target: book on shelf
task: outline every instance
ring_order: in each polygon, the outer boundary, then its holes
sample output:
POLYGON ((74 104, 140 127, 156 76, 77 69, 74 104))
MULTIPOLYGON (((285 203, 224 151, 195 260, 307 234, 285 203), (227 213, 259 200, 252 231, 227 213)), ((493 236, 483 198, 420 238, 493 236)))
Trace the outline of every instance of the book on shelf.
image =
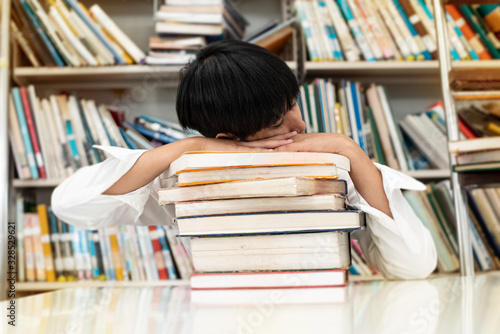
POLYGON ((166 236, 172 233, 167 231, 169 226, 110 226, 95 230, 83 230, 69 225, 57 218, 46 204, 36 204, 28 197, 19 196, 16 201, 17 223, 23 234, 19 239, 19 255, 23 260, 18 263, 19 281, 42 282, 88 281, 92 280, 105 281, 142 281, 169 280, 181 278, 187 279, 192 271, 191 260, 181 244, 172 242, 172 238, 166 236), (175 247, 177 251, 171 251, 175 247))
POLYGON ((36 67, 41 65, 48 66, 102 66, 118 64, 142 64, 146 56, 137 46, 103 10, 98 4, 94 4, 88 9, 81 3, 74 0, 60 0, 47 2, 36 0, 14 0, 12 24, 17 42, 31 64, 36 67))
MULTIPOLYGON (((361 59, 366 61, 385 60, 426 60, 437 59, 437 37, 434 20, 433 6, 424 1, 416 0, 386 0, 382 1, 366 0, 301 0, 294 3, 295 9, 305 37, 308 60, 313 61, 357 61, 361 59)), ((451 57, 456 60, 498 59, 500 42, 498 36, 499 26, 494 22, 499 16, 499 5, 446 5, 447 29, 451 57)))
MULTIPOLYGON (((428 184, 426 192, 407 191, 403 194, 414 210, 430 231, 436 246, 438 258, 438 272, 452 272, 458 270, 458 243, 455 222, 455 209, 449 180, 441 182, 428 184)), ((498 270, 500 262, 500 237, 497 232, 499 224, 498 215, 498 210, 500 202, 500 194, 498 188, 479 188, 471 190, 467 190, 469 218, 469 224, 471 231, 471 240, 475 266, 476 270, 498 270)))
POLYGON ((16 177, 23 180, 34 179, 63 179, 82 167, 103 161, 106 157, 102 151, 98 149, 93 145, 110 145, 135 149, 150 149, 154 147, 152 140, 167 143, 197 135, 192 131, 185 131, 177 124, 152 117, 144 116, 139 117, 132 123, 125 122, 120 114, 102 105, 97 105, 94 100, 79 99, 76 94, 66 95, 52 95, 48 97, 41 97, 37 95, 35 87, 31 85, 27 87, 13 88, 9 103, 9 137, 15 165, 16 177))

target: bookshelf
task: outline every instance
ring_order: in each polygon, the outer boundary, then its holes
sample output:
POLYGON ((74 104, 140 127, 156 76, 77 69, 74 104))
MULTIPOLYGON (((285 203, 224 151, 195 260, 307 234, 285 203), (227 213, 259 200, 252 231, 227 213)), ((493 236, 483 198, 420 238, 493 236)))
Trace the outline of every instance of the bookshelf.
MULTIPOLYGON (((446 118, 448 141, 454 141, 459 139, 458 122, 454 96, 473 94, 490 89, 500 88, 500 61, 496 60, 473 62, 452 62, 448 56, 448 36, 446 32, 446 23, 444 7, 442 1, 435 1, 434 5, 439 53, 440 75, 446 118), (468 90, 469 92, 460 93, 461 90, 468 90)), ((463 187, 473 185, 477 186, 480 181, 474 183, 473 179, 452 171, 451 176, 456 212, 456 218, 460 264, 460 272, 462 276, 474 276, 474 262, 472 248, 472 233, 469 223, 469 214, 467 210, 467 202, 463 187), (468 179, 468 183, 464 183, 464 179, 468 179)), ((449 0, 444 3, 456 5, 482 3, 498 3, 498 1, 477 1, 449 0)), ((499 182, 493 176, 499 173, 492 172, 491 178, 486 178, 488 183, 493 182, 499 182)), ((453 151, 450 155, 451 162, 455 159, 453 151)))
POLYGON ((2 225, 0 232, 0 245, 2 245, 0 252, 0 265, 2 269, 0 272, 0 300, 4 299, 6 295, 6 280, 7 256, 7 223, 10 217, 8 209, 9 199, 9 176, 8 172, 9 168, 9 150, 7 134, 7 130, 8 118, 7 113, 8 107, 10 64, 9 60, 10 48, 9 30, 10 14, 10 1, 1 1, 0 4, 0 137, 0 221, 2 225))

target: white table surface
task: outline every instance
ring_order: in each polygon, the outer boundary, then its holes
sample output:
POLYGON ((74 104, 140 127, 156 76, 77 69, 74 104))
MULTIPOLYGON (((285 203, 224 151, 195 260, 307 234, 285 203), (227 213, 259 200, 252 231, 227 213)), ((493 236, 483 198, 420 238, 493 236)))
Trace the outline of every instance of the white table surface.
POLYGON ((308 298, 307 302, 288 302, 283 293, 275 290, 259 291, 244 291, 245 300, 240 297, 223 301, 215 294, 205 304, 193 303, 189 286, 153 287, 73 288, 22 298, 16 300, 16 328, 8 326, 6 315, 7 302, 0 303, 2 312, 0 332, 30 334, 41 333, 58 334, 115 333, 119 334, 134 333, 210 334, 307 333, 439 333, 500 334, 500 273, 496 272, 469 279, 453 277, 414 281, 383 281, 350 283, 344 290, 302 290, 308 296, 321 295, 318 299, 308 298), (321 301, 322 295, 343 299, 337 303, 321 301))

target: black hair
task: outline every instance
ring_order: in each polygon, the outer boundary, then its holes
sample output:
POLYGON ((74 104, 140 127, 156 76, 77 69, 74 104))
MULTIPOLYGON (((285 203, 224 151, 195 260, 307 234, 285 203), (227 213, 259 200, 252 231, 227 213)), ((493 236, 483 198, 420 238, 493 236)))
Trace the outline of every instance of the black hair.
POLYGON ((188 63, 181 71, 176 104, 177 116, 182 127, 196 130, 205 136, 214 138, 218 133, 230 133, 242 140, 277 122, 288 110, 292 109, 299 91, 297 79, 286 63, 277 56, 257 45, 239 41, 223 41, 210 44, 198 52, 195 59, 188 63))

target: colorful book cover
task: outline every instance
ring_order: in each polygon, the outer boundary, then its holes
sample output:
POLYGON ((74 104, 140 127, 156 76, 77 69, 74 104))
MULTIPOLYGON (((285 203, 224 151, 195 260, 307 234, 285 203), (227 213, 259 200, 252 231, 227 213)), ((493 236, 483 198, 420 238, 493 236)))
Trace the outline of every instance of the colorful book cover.
POLYGON ((497 59, 500 58, 500 51, 496 49, 494 45, 493 45, 488 37, 488 33, 482 25, 478 18, 473 11, 468 5, 461 5, 460 7, 461 11, 469 23, 473 28, 480 36, 481 40, 488 50, 492 56, 492 57, 497 59))
POLYGON ((41 240, 43 249, 44 257, 44 261, 46 273, 47 282, 56 282, 56 277, 54 267, 52 249, 50 239, 49 228, 48 213, 47 206, 43 204, 38 204, 37 208, 41 231, 41 240))
POLYGON ((154 257, 160 280, 167 280, 168 276, 164 261, 160 243, 158 239, 159 235, 158 231, 154 225, 148 225, 149 232, 149 236, 151 240, 152 248, 153 246, 154 257))

